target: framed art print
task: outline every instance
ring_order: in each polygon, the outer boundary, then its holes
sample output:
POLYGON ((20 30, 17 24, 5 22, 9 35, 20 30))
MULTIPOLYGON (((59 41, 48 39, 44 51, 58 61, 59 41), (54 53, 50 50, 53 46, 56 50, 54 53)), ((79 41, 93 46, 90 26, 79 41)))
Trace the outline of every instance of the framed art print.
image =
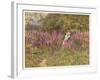
POLYGON ((95 72, 96 70, 96 64, 95 43, 94 39, 95 35, 96 15, 96 8, 86 7, 65 6, 49 5, 34 4, 28 3, 20 3, 12 2, 12 57, 12 73, 12 77, 31 77, 51 75, 70 74, 82 73, 91 72, 95 72))

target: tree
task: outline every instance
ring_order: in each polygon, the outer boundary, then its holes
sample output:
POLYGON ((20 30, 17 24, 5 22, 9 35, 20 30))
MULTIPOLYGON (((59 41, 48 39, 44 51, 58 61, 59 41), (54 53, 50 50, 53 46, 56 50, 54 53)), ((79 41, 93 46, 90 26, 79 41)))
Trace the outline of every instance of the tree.
POLYGON ((44 19, 42 23, 45 29, 49 31, 55 30, 59 30, 65 32, 68 30, 71 31, 88 31, 89 29, 89 16, 87 15, 79 15, 65 14, 48 14, 44 19))

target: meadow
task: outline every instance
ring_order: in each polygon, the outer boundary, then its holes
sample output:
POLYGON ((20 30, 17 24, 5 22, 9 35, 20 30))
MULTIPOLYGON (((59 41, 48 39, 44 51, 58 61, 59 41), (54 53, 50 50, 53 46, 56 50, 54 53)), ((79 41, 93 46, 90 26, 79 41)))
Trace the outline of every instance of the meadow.
MULTIPOLYGON (((40 17, 38 21, 42 22, 40 23, 38 22, 39 25, 36 25, 35 23, 35 28, 33 24, 27 22, 26 26, 24 27, 26 28, 25 33, 25 67, 40 67, 57 66, 64 66, 81 65, 85 65, 89 64, 89 32, 88 27, 87 29, 89 23, 88 22, 88 16, 82 16, 64 15, 63 16, 61 15, 49 14, 44 17, 44 15, 41 21, 40 17), (69 38, 68 39, 64 41, 65 35, 66 32, 70 32, 71 33, 69 38), (81 21, 79 25, 78 24, 79 22, 77 20, 79 19, 84 21, 86 21, 81 24, 81 21), (70 26, 67 22, 68 21, 70 21, 70 26), (65 18, 70 20, 66 21, 65 18), (73 29, 73 23, 75 27, 73 29), (55 21, 54 17, 58 19, 56 19, 55 21), (67 24, 66 26, 62 24, 67 24), (84 26, 82 27, 80 29, 80 26, 84 26), (78 22, 77 25, 76 23, 77 22, 78 22), (42 27, 40 26, 41 24, 42 26, 42 27), (68 26, 69 25, 69 27, 65 27, 68 26), (60 18, 59 20, 58 17, 60 18), (75 22, 73 22, 74 20, 75 22), (60 23, 57 23, 58 22, 60 23), (63 43, 64 42, 64 45, 63 43)), ((31 20, 29 16, 29 20, 28 19, 25 20, 27 21, 31 20)), ((36 17, 38 16, 39 18, 38 12, 36 16, 36 17)), ((26 13, 29 15, 30 15, 29 12, 26 13)), ((27 18, 27 15, 25 17, 27 18)), ((32 18, 31 21, 33 18, 31 17, 32 18)), ((32 17, 32 14, 31 15, 32 17)), ((34 17, 34 14, 33 15, 34 17)))
POLYGON ((73 65, 80 65, 89 64, 89 53, 88 46, 89 48, 88 43, 89 45, 88 38, 88 34, 87 32, 81 33, 77 33, 73 34, 69 40, 69 41, 66 42, 65 45, 62 45, 63 41, 64 35, 60 33, 54 32, 51 34, 50 34, 46 32, 41 32, 33 31, 29 31, 31 32, 26 32, 26 38, 25 36, 26 40, 26 67, 30 67, 47 66, 56 66, 73 65), (44 64, 41 64, 42 63, 44 64))

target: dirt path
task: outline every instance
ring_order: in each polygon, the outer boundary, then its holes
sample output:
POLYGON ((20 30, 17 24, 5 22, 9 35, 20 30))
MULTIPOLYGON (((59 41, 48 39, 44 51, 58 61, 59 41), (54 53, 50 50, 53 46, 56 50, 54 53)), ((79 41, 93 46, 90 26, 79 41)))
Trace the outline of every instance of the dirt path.
POLYGON ((43 59, 39 65, 41 66, 39 67, 43 67, 47 66, 46 62, 48 61, 45 59, 43 59))

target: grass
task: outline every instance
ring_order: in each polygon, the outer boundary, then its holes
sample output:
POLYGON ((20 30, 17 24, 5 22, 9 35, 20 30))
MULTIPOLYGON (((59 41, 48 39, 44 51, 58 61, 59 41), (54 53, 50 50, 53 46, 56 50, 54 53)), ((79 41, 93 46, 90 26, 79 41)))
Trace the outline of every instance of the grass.
POLYGON ((43 67, 43 65, 42 66, 39 64, 43 62, 44 59, 46 61, 43 63, 44 65, 49 66, 62 66, 77 65, 84 65, 89 64, 89 53, 88 49, 83 50, 79 51, 73 51, 69 49, 65 48, 62 48, 58 50, 53 50, 49 48, 45 47, 46 48, 33 48, 32 51, 32 55, 28 54, 28 49, 26 50, 27 52, 25 56, 25 66, 28 67, 40 67, 38 66, 43 67))

